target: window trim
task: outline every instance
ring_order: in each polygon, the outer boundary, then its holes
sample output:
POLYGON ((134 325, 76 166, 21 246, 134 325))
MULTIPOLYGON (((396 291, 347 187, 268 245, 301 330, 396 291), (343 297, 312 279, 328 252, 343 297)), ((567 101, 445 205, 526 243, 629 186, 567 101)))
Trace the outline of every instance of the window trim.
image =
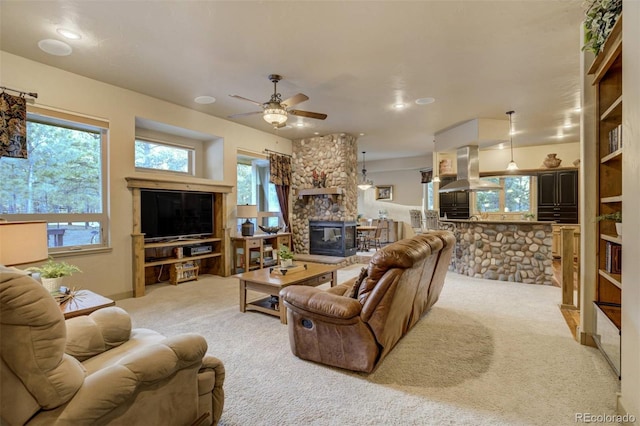
MULTIPOLYGON (((501 214, 505 213, 514 214, 523 214, 529 212, 535 212, 536 206, 537 191, 536 190, 537 184, 535 180, 536 176, 532 175, 501 175, 497 176, 483 176, 483 178, 499 178, 499 184, 502 189, 498 191, 499 201, 498 211, 485 212, 489 214, 501 214), (505 212, 506 204, 506 200, 505 179, 512 177, 521 177, 525 176, 529 177, 529 210, 525 211, 513 211, 505 212)), ((471 214, 481 214, 485 213, 478 210, 477 203, 477 197, 475 192, 472 192, 470 198, 471 214)))

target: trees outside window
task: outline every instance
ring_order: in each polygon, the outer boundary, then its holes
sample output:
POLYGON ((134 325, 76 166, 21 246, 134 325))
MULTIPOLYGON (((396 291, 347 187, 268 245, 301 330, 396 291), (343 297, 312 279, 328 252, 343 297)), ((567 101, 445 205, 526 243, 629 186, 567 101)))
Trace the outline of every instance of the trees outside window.
POLYGON ((24 220, 44 220, 48 222, 49 247, 51 251, 61 251, 71 247, 78 248, 107 245, 107 226, 104 155, 107 135, 107 129, 66 120, 33 114, 29 114, 27 123, 28 159, 0 157, 0 213, 4 219, 13 221, 24 220))
POLYGON ((156 141, 152 141, 141 139, 136 139, 135 144, 135 167, 138 168, 172 172, 177 173, 194 175, 194 149, 170 144, 156 141))
MULTIPOLYGON (((268 160, 240 155, 239 154, 237 164, 237 204, 240 205, 246 204, 257 205, 258 213, 258 218, 254 219, 249 219, 256 225, 271 226, 282 226, 280 208, 275 187, 275 185, 269 182, 270 173, 268 160)), ((239 226, 246 220, 239 218, 238 222, 239 226)))
POLYGON ((482 178, 485 180, 491 181, 501 186, 503 190, 495 191, 481 191, 475 193, 475 213, 508 212, 530 212, 532 203, 531 199, 532 195, 531 190, 531 176, 506 176, 502 177, 494 177, 482 178))

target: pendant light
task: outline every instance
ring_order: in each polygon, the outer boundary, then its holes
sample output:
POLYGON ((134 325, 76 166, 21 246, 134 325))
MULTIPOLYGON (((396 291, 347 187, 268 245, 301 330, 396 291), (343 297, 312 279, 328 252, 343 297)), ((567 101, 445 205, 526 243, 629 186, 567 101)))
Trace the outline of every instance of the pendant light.
POLYGON ((365 153, 367 152, 362 151, 363 157, 363 166, 361 180, 359 184, 358 183, 358 188, 362 190, 366 190, 372 187, 373 186, 373 182, 369 179, 368 180, 366 175, 365 160, 365 153))
POLYGON ((439 169, 438 156, 435 147, 435 138, 434 141, 434 146, 433 155, 435 158, 434 175, 432 179, 432 182, 437 183, 441 182, 441 181, 438 174, 439 169))
POLYGON ((510 144, 511 156, 511 160, 508 165, 507 168, 508 171, 513 171, 518 170, 518 167, 514 160, 513 155, 513 146, 512 137, 513 133, 512 122, 512 114, 516 111, 509 111, 505 113, 509 115, 509 126, 510 144))

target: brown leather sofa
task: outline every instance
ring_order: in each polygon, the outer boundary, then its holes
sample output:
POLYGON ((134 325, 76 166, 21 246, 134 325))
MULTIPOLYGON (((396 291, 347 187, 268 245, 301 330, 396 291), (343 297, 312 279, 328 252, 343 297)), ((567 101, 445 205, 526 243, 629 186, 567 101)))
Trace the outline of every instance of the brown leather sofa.
POLYGON ((288 329, 292 352, 300 358, 350 370, 370 373, 378 365, 404 335, 413 327, 438 299, 441 292, 455 242, 455 236, 449 231, 433 231, 396 242, 377 251, 358 277, 325 291, 316 287, 300 286, 290 286, 281 290, 280 296, 287 309, 288 329))
POLYGON ((200 420, 199 425, 217 424, 223 410, 225 369, 221 360, 207 354, 207 343, 202 336, 191 333, 166 338, 153 330, 132 327, 130 316, 118 306, 98 310, 90 315, 65 320, 57 303, 44 287, 24 272, 0 265, 0 424, 5 425, 154 425, 190 425, 200 420))

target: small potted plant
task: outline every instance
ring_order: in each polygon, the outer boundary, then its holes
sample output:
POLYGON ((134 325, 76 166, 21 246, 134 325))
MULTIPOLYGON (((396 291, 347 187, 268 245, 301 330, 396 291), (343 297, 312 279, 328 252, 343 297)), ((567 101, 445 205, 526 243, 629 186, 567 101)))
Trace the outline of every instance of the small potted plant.
POLYGON ((278 255, 280 262, 281 267, 285 268, 287 267, 291 267, 293 264, 293 260, 294 254, 287 245, 283 245, 279 248, 278 253, 278 255))
POLYGON ((596 217, 596 221, 611 221, 615 222, 616 229, 616 233, 620 236, 622 235, 622 216, 621 211, 617 211, 613 213, 603 214, 596 217))
POLYGON ((51 292, 58 290, 61 286, 63 277, 70 276, 74 273, 78 272, 82 272, 77 266, 69 264, 65 262, 56 262, 50 257, 47 262, 40 266, 27 268, 25 270, 39 273, 41 281, 44 287, 51 292))
POLYGON ((523 214, 525 220, 529 221, 533 221, 535 218, 535 214, 530 212, 523 214))

